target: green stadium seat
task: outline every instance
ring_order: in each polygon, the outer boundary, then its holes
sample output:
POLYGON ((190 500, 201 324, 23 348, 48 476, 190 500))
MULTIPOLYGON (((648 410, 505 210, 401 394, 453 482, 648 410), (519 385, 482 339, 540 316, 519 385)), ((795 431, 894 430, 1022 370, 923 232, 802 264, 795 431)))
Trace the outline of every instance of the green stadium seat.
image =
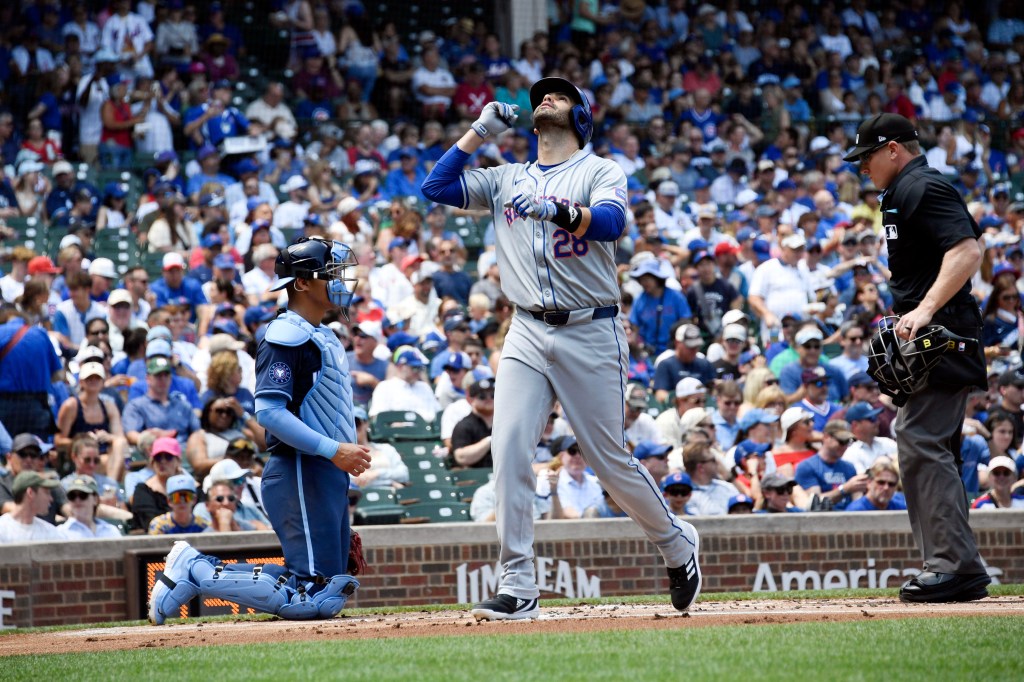
POLYGON ((452 485, 453 480, 449 471, 442 469, 414 469, 410 468, 409 473, 410 485, 413 486, 425 484, 428 485, 452 485))
POLYGON ((434 424, 427 421, 417 413, 412 411, 387 411, 378 414, 372 419, 371 426, 372 440, 383 442, 391 442, 405 440, 423 441, 428 440, 436 440, 437 436, 434 424))
POLYGON ((395 494, 398 504, 405 505, 414 504, 422 502, 454 502, 461 501, 465 490, 450 484, 429 484, 423 483, 408 486, 397 490, 395 494))
POLYGON ((362 490, 362 494, 356 508, 364 509, 381 506, 394 506, 398 504, 395 490, 389 487, 369 487, 362 490))
POLYGON ((467 522, 471 520, 469 513, 469 505, 461 502, 422 502, 405 507, 403 523, 435 523, 458 522, 467 522))
POLYGON ((416 459, 433 456, 432 454, 435 448, 441 445, 440 441, 432 440, 412 440, 408 441, 398 441, 391 443, 407 463, 410 458, 416 459))
POLYGON ((453 480, 457 486, 470 488, 474 489, 488 482, 493 472, 493 468, 469 468, 450 471, 453 480))

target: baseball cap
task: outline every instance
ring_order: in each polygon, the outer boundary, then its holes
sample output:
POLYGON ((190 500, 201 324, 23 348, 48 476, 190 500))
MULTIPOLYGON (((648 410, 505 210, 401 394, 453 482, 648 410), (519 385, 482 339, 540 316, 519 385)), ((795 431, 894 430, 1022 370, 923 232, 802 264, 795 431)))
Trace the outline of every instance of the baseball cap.
POLYGON ((157 374, 163 372, 169 372, 173 369, 168 358, 163 356, 158 356, 148 359, 146 365, 148 374, 157 374))
POLYGON ((727 508, 729 512, 735 507, 742 505, 747 505, 752 509, 754 505, 754 500, 750 497, 744 494, 741 494, 730 497, 727 503, 727 508))
POLYGON ((469 369, 472 365, 472 361, 468 355, 468 354, 461 352, 449 352, 446 357, 442 368, 447 369, 462 370, 469 369))
POLYGON ((691 257, 691 264, 696 265, 704 260, 715 260, 711 253, 706 250, 701 250, 694 253, 691 257))
POLYGON ((638 384, 634 384, 630 388, 627 394, 627 399, 626 403, 631 407, 638 409, 645 409, 648 405, 648 399, 646 389, 642 386, 638 384))
POLYGON ((796 232, 798 233, 791 234, 782 239, 781 244, 784 248, 797 249, 806 247, 807 242, 803 232, 796 232))
POLYGON ((29 433, 21 433, 14 438, 11 447, 11 451, 18 452, 28 448, 33 448, 43 452, 47 452, 52 448, 47 444, 43 443, 43 441, 33 434, 29 433))
POLYGON ((219 333, 228 335, 237 338, 240 332, 239 324, 235 320, 221 318, 214 321, 211 326, 212 330, 219 333))
POLYGON ((828 382, 829 378, 824 368, 818 365, 817 367, 805 369, 801 372, 801 383, 806 384, 812 383, 821 380, 828 382))
POLYGON ((255 161, 249 158, 245 158, 238 162, 235 167, 235 170, 238 175, 242 175, 254 173, 259 173, 259 166, 255 161))
POLYGON ((1006 456, 996 456, 991 459, 988 464, 989 471, 999 468, 1005 468, 1012 472, 1013 476, 1017 474, 1017 468, 1014 460, 1006 456))
POLYGON ((741 466, 744 459, 752 455, 757 456, 763 456, 771 447, 771 443, 757 443, 749 439, 746 439, 737 444, 734 453, 734 459, 736 466, 741 466))
POLYGON ((196 156, 197 160, 201 161, 204 160, 210 156, 218 154, 217 149, 213 145, 209 143, 204 143, 197 151, 196 156))
POLYGON ((799 188, 796 182, 789 178, 785 178, 779 182, 776 186, 776 191, 795 190, 799 188))
POLYGON ((680 189, 677 183, 671 180, 667 180, 660 183, 657 189, 657 193, 666 196, 678 196, 680 192, 680 189))
POLYGON ((468 323, 463 315, 453 315, 444 321, 443 328, 446 333, 459 330, 463 330, 468 331, 468 323))
POLYGON ((760 350, 755 347, 750 350, 744 352, 740 354, 738 361, 738 365, 743 365, 747 364, 751 362, 760 355, 760 350))
POLYGON ((203 491, 208 492, 214 483, 227 482, 232 482, 242 478, 248 475, 248 470, 240 466, 235 460, 225 458, 216 462, 210 470, 203 482, 203 491))
POLYGON ((685 377, 676 384, 675 391, 676 398, 680 398, 689 397, 706 393, 706 388, 699 380, 693 377, 685 377))
POLYGON ((904 141, 918 138, 918 133, 912 122, 899 114, 889 113, 881 113, 866 120, 858 128, 855 140, 855 146, 845 155, 843 160, 849 162, 859 162, 863 156, 889 141, 904 141))
POLYGON ((357 198, 350 196, 345 196, 339 203, 336 209, 339 217, 343 217, 360 208, 362 204, 360 202, 357 198))
POLYGON ((850 376, 847 380, 849 386, 853 387, 876 384, 876 380, 867 373, 868 372, 857 372, 850 376))
POLYGON ((247 327, 255 326, 274 319, 276 314, 274 310, 263 306, 252 306, 247 308, 244 314, 243 321, 247 327))
POLYGON ((847 410, 846 415, 847 421, 852 422, 859 420, 870 419, 876 417, 881 413, 883 408, 874 408, 867 402, 862 401, 854 404, 847 410))
POLYGON ((487 393, 493 398, 494 386, 494 380, 491 378, 484 378, 471 383, 467 389, 467 395, 474 398, 481 397, 487 397, 487 393))
POLYGON ((225 203, 225 199, 223 195, 217 192, 203 193, 199 199, 199 207, 217 207, 222 205, 225 203))
POLYGON ((179 253, 173 252, 168 252, 163 256, 162 263, 162 269, 165 271, 177 268, 185 269, 185 262, 183 258, 179 253))
POLYGON ((409 240, 402 237, 394 237, 389 243, 387 249, 389 252, 395 248, 407 248, 409 245, 409 240))
POLYGON ((52 175, 55 176, 66 173, 73 173, 74 171, 73 166, 68 161, 61 160, 54 163, 52 170, 52 175))
POLYGON ((750 189, 743 189, 735 197, 734 205, 738 208, 742 208, 758 199, 758 193, 750 189))
POLYGON ((170 357, 172 354, 172 346, 170 342, 162 338, 156 338, 147 342, 146 351, 145 349, 147 359, 154 357, 170 357))
POLYGON ((675 341, 684 343, 687 347, 694 348, 700 348, 703 344, 703 340, 701 336, 699 328, 695 325, 691 324, 686 324, 678 327, 675 333, 675 341))
POLYGON ((213 263, 215 268, 226 269, 235 269, 235 262, 233 258, 230 254, 222 253, 214 258, 213 263))
POLYGON ((132 305, 132 295, 125 289, 116 289, 110 293, 107 301, 108 307, 111 307, 122 304, 132 305))
POLYGON ((746 341, 747 337, 747 332, 746 327, 741 324, 726 324, 722 333, 722 340, 733 340, 746 341))
POLYGON ((747 322, 749 318, 747 316, 742 310, 736 309, 731 309, 724 314, 721 319, 723 325, 728 325, 739 324, 747 322))
POLYGON ((199 245, 203 248, 211 248, 223 245, 223 240, 219 233, 213 232, 202 237, 199 245))
POLYGON ((629 274, 631 278, 638 279, 642 276, 648 274, 660 279, 667 279, 666 273, 663 271, 662 262, 656 258, 651 258, 642 261, 630 270, 629 274))
POLYGON ((179 492, 189 492, 195 495, 197 491, 196 483, 190 474, 179 474, 168 478, 166 486, 166 490, 168 497, 179 492))
POLYGON ((714 255, 716 258, 727 254, 737 255, 740 251, 740 247, 735 243, 730 240, 723 240, 716 245, 714 249, 714 255))
POLYGON ((48 274, 56 274, 60 273, 60 269, 56 267, 51 258, 47 256, 36 256, 28 261, 27 270, 29 275, 48 274))
POLYGON ((108 279, 117 279, 118 275, 113 262, 110 258, 101 258, 93 260, 88 269, 88 274, 102 277, 108 279))
POLYGON ((849 429, 849 424, 846 420, 838 419, 834 419, 826 424, 822 432, 830 436, 843 443, 847 443, 853 440, 854 436, 849 429))
POLYGON ((661 443, 651 440, 644 440, 636 445, 633 454, 636 459, 643 460, 647 458, 667 455, 672 449, 672 444, 661 443))
POLYGON ((797 345, 802 346, 813 340, 823 341, 823 335, 819 328, 813 327, 805 327, 798 332, 795 339, 797 345))
POLYGON ((772 489, 784 487, 790 484, 795 483, 795 479, 776 470, 764 476, 761 480, 761 486, 762 490, 767 489, 772 489))
POLYGON ((65 486, 65 492, 69 493, 74 491, 81 492, 88 494, 98 494, 98 487, 94 478, 87 475, 77 475, 70 483, 65 486))
POLYGON ((82 381, 93 376, 98 376, 102 379, 106 379, 106 373, 103 365, 97 362, 89 362, 82 365, 79 370, 79 380, 82 381))
POLYGON ((690 476, 684 472, 675 472, 664 479, 661 485, 662 492, 663 491, 672 486, 686 486, 692 490, 693 486, 690 476))
POLYGON ((785 410, 781 416, 780 420, 780 424, 783 434, 788 434, 788 431, 796 424, 807 419, 813 419, 813 414, 803 408, 798 406, 794 406, 785 410))
MULTIPOLYGON (((241 341, 237 340, 236 336, 222 331, 211 336, 208 344, 208 351, 211 357, 222 351, 235 351, 242 350, 246 345, 241 341)), ((230 323, 237 328, 237 323, 233 322, 230 323)))
POLYGON ((742 418, 739 419, 738 424, 739 429, 745 431, 759 423, 768 424, 773 423, 779 420, 778 416, 766 410, 759 408, 754 408, 745 413, 742 418))
POLYGON ((174 438, 165 436, 155 440, 151 449, 150 457, 160 454, 169 454, 181 458, 181 447, 179 442, 174 438))
POLYGON ((766 238, 758 237, 753 240, 752 249, 755 254, 763 258, 770 256, 771 247, 770 243, 766 238))
POLYGON ((12 493, 16 498, 30 488, 44 488, 51 489, 56 488, 60 485, 57 480, 43 476, 35 471, 30 471, 26 470, 19 473, 15 478, 12 484, 12 493))
POLYGON ((552 442, 550 448, 551 452, 556 454, 565 451, 578 444, 577 437, 570 435, 562 436, 557 442, 552 442))
POLYGON ((399 268, 404 272, 410 267, 418 263, 426 261, 428 259, 422 254, 411 254, 403 257, 399 264, 399 268))
POLYGON ((736 236, 737 242, 741 243, 750 239, 754 239, 758 236, 758 232, 752 228, 748 227, 743 227, 738 230, 736 236))
POLYGON ((423 367, 425 363, 423 356, 419 351, 413 348, 410 348, 399 353, 395 360, 395 365, 407 365, 413 367, 423 367))

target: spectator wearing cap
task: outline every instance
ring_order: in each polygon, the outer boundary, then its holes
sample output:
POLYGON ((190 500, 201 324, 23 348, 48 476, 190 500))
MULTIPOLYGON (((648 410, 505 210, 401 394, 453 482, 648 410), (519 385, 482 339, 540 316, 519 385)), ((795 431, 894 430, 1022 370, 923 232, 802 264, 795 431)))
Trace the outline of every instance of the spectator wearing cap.
POLYGON ((761 496, 760 483, 768 468, 769 452, 771 448, 771 443, 746 439, 737 443, 733 451, 732 482, 742 494, 748 494, 756 499, 761 496))
POLYGON ((747 327, 742 324, 726 324, 721 333, 721 342, 716 350, 719 357, 712 364, 716 372, 716 378, 720 381, 737 381, 741 379, 740 364, 740 357, 747 348, 747 327))
POLYGON ((698 277, 686 294, 689 307, 696 314, 696 322, 708 338, 717 338, 722 331, 722 317, 728 310, 741 308, 743 300, 739 293, 730 283, 718 276, 714 256, 708 251, 702 250, 692 253, 690 263, 697 269, 698 277))
POLYGON ((683 472, 675 472, 665 477, 661 485, 662 494, 672 513, 678 516, 688 515, 687 506, 692 496, 693 486, 689 475, 683 472))
POLYGON ((669 474, 668 456, 674 447, 670 444, 661 442, 657 440, 642 440, 634 448, 633 455, 647 470, 658 486, 669 474))
POLYGON ((709 385, 714 381, 716 373, 710 362, 698 356, 699 350, 704 344, 699 328, 695 325, 684 322, 677 324, 672 333, 675 343, 674 353, 657 361, 653 386, 656 398, 662 403, 666 400, 670 391, 674 389, 681 380, 687 377, 696 378, 702 385, 709 385))
POLYGON ((715 431, 715 438, 719 448, 723 451, 727 450, 735 444, 739 428, 738 414, 743 398, 739 384, 733 380, 725 379, 717 383, 715 387, 715 407, 711 412, 711 418, 715 431))
POLYGON ((119 276, 111 259, 101 257, 93 260, 90 265, 88 271, 91 281, 89 296, 91 300, 102 304, 106 302, 110 291, 119 276))
POLYGON ((191 474, 183 473, 170 477, 167 481, 166 486, 168 503, 170 510, 153 518, 150 522, 147 531, 149 535, 159 535, 193 533, 210 532, 214 530, 208 521, 195 515, 194 508, 198 500, 197 486, 191 474))
POLYGON ((215 225, 210 225, 210 229, 203 229, 204 233, 199 241, 199 252, 200 256, 197 260, 194 252, 189 262, 190 266, 190 275, 204 285, 204 292, 206 292, 206 284, 214 280, 214 260, 224 253, 224 238, 220 233, 220 221, 218 220, 215 225))
POLYGON ((708 443, 694 442, 686 445, 683 449, 683 460, 685 472, 691 479, 692 493, 688 508, 693 515, 723 515, 727 513, 727 500, 740 493, 735 486, 717 477, 719 470, 717 459, 708 443))
POLYGON ((658 184, 655 194, 654 207, 654 221, 660 236, 684 244, 684 235, 694 228, 694 224, 686 212, 677 206, 680 193, 679 185, 671 180, 664 180, 658 184))
POLYGON ((800 266, 807 240, 801 233, 795 233, 783 238, 781 242, 781 256, 765 261, 755 269, 751 280, 748 300, 752 310, 762 321, 761 337, 769 340, 780 327, 782 317, 787 314, 802 314, 808 304, 816 299, 810 274, 800 266))
POLYGON ((188 399, 183 394, 171 391, 172 365, 171 359, 162 354, 149 356, 146 361, 147 374, 145 395, 130 399, 122 416, 122 423, 129 444, 136 445, 142 432, 151 430, 159 437, 171 437, 176 439, 179 445, 179 456, 183 446, 191 459, 195 457, 199 461, 206 459, 206 447, 200 423, 188 399))
POLYGON ((170 393, 180 395, 196 410, 202 407, 197 388, 200 383, 193 369, 181 360, 180 356, 175 354, 172 344, 172 335, 168 326, 156 325, 147 332, 143 357, 131 360, 124 373, 136 379, 129 388, 128 395, 129 400, 145 395, 148 388, 147 380, 148 376, 147 369, 150 360, 157 358, 164 358, 173 372, 169 389, 170 393))
POLYGON ((879 436, 878 417, 881 412, 881 408, 873 408, 868 402, 856 402, 847 409, 846 418, 850 425, 850 429, 857 441, 853 442, 843 456, 845 460, 853 464, 859 474, 867 471, 879 457, 895 457, 897 452, 897 446, 895 441, 887 437, 879 436))
POLYGON ((288 196, 288 200, 279 204, 274 211, 273 227, 294 229, 303 227, 305 219, 310 213, 310 203, 308 199, 308 181, 301 175, 293 175, 279 187, 280 191, 288 196))
POLYGON ((802 512, 805 510, 793 504, 793 497, 796 487, 796 481, 790 476, 777 471, 767 474, 761 481, 762 499, 756 502, 756 513, 781 513, 802 512))
POLYGON ((206 143, 198 147, 195 158, 199 165, 200 170, 189 178, 186 187, 186 193, 192 200, 198 200, 204 187, 208 188, 207 193, 216 186, 222 190, 235 182, 234 178, 221 172, 221 155, 212 144, 206 143))
POLYGON ((229 80, 223 79, 214 82, 207 102, 192 107, 187 110, 183 119, 184 133, 192 145, 193 150, 209 144, 217 148, 225 138, 249 134, 250 122, 238 109, 231 105, 233 86, 229 80))
POLYGON ((1000 375, 997 382, 999 397, 999 402, 991 410, 1004 412, 1010 416, 1013 422, 1014 432, 1017 436, 1024 433, 1024 413, 1022 413, 1022 404, 1024 404, 1024 371, 1020 368, 1006 370, 1000 375))
POLYGON ((276 285, 279 278, 274 270, 279 251, 272 243, 263 243, 255 246, 252 250, 253 267, 242 276, 242 282, 250 307, 278 300, 280 292, 270 290, 276 285))
POLYGON ((642 289, 642 293, 635 300, 630 310, 629 320, 636 329, 641 340, 652 349, 655 356, 660 355, 669 347, 673 326, 682 321, 688 322, 692 317, 692 312, 685 296, 679 291, 667 286, 671 271, 670 263, 653 257, 640 262, 630 270, 630 277, 636 280, 642 289))
POLYGON ((821 367, 803 370, 801 374, 801 383, 804 389, 804 397, 794 405, 813 416, 813 428, 816 432, 820 432, 828 421, 843 409, 838 403, 829 400, 828 396, 830 379, 826 371, 821 367))
POLYGON ((90 358, 79 366, 77 394, 66 399, 60 406, 56 420, 57 431, 54 435, 54 446, 65 448, 71 445, 74 438, 81 434, 88 434, 97 440, 98 453, 107 456, 109 471, 118 473, 125 457, 127 448, 118 407, 113 398, 102 393, 108 374, 103 365, 97 358, 90 358))
POLYGON ((472 383, 467 389, 466 394, 472 412, 455 425, 451 438, 449 465, 453 467, 476 468, 493 468, 491 449, 491 437, 494 403, 494 380, 487 378, 472 383))
MULTIPOLYGON (((902 493, 898 492, 900 481, 898 469, 892 460, 888 458, 881 458, 867 471, 867 486, 864 495, 850 503, 845 510, 850 512, 863 511, 905 511, 907 507, 906 501, 902 493)), ((1024 507, 1024 499, 1019 506, 1024 507)))
POLYGON ((71 474, 64 485, 71 509, 71 516, 58 528, 64 537, 71 540, 104 539, 120 538, 122 533, 114 526, 102 519, 96 518, 100 503, 99 486, 94 478, 86 474, 71 474))
POLYGON ((1018 485, 1018 468, 1014 460, 1006 455, 993 457, 988 464, 988 491, 976 499, 972 504, 972 509, 1019 509, 1024 508, 1024 486, 1018 485))
POLYGON ((434 289, 433 276, 430 271, 420 268, 411 273, 409 280, 412 286, 412 293, 394 307, 387 310, 387 315, 389 319, 398 321, 402 320, 406 321, 406 329, 412 334, 419 336, 427 334, 434 330, 434 321, 437 317, 441 301, 434 289))
POLYGON ((841 419, 833 419, 823 428, 821 445, 817 453, 796 465, 795 480, 810 500, 817 496, 826 508, 841 510, 865 491, 867 484, 867 474, 857 474, 855 466, 843 457, 848 447, 856 440, 846 421, 841 419))
MULTIPOLYGON (((32 433, 20 433, 13 438, 11 449, 7 454, 7 474, 0 478, 0 513, 8 513, 14 511, 17 505, 16 494, 16 483, 18 476, 29 472, 57 483, 56 476, 45 468, 52 448, 32 433)), ((56 522, 57 515, 68 517, 70 510, 65 494, 58 484, 53 490, 49 503, 35 514, 52 525, 56 522)))
POLYGON ((773 455, 777 466, 788 464, 794 465, 815 453, 812 445, 820 442, 821 434, 814 429, 814 414, 798 404, 785 410, 780 417, 781 438, 782 443, 773 448, 773 455))
POLYGON ((711 183, 710 192, 712 200, 718 204, 732 204, 736 202, 737 195, 747 187, 743 179, 749 171, 746 161, 742 157, 736 156, 729 161, 723 174, 718 177, 711 183))
POLYGON ((201 309, 209 303, 200 282, 194 278, 186 275, 184 258, 178 252, 169 252, 164 254, 162 261, 163 277, 149 286, 156 299, 155 304, 158 308, 170 305, 180 306, 189 311, 189 322, 195 322, 201 309))
MULTIPOLYGON (((554 486, 549 487, 550 495, 550 519, 574 519, 595 517, 604 500, 601 486, 595 475, 586 472, 587 465, 575 436, 568 435, 551 444, 551 450, 559 464, 553 468, 557 473, 557 481, 554 486)), ((537 486, 540 494, 541 486, 537 486)))
POLYGON ((244 530, 272 530, 269 521, 262 509, 252 501, 248 502, 242 500, 252 481, 250 468, 241 465, 237 460, 243 451, 248 450, 254 453, 256 444, 241 437, 232 441, 228 446, 233 457, 225 457, 215 463, 203 480, 202 488, 206 497, 205 501, 196 505, 193 511, 196 517, 208 521, 215 530, 225 532, 244 530))
MULTIPOLYGON (((861 402, 866 402, 874 408, 882 408, 878 416, 879 433, 892 433, 892 423, 896 416, 896 411, 889 400, 883 402, 877 381, 871 376, 865 372, 859 372, 848 379, 849 390, 849 405, 861 402)), ((846 419, 847 407, 833 414, 830 419, 846 419)))
POLYGON ((296 120, 291 109, 285 101, 285 89, 283 83, 272 81, 267 84, 262 95, 250 103, 245 111, 246 118, 252 123, 258 123, 273 136, 287 140, 292 140, 296 135, 298 128, 296 120))
POLYGON ((352 326, 353 349, 346 354, 352 379, 353 403, 364 407, 369 404, 374 390, 380 382, 385 380, 389 364, 387 361, 374 355, 379 342, 380 328, 377 323, 365 321, 352 326))
POLYGON ((400 162, 399 167, 391 170, 386 175, 382 189, 385 199, 391 199, 405 197, 414 197, 423 203, 428 203, 423 193, 421 187, 426 177, 426 171, 420 162, 419 153, 415 147, 403 147, 397 152, 400 162))
POLYGON ((460 269, 465 262, 465 251, 452 240, 442 240, 438 246, 436 257, 440 268, 433 272, 435 293, 442 298, 449 297, 454 299, 462 306, 468 305, 470 292, 473 285, 473 279, 460 269))
POLYGON ((472 368, 472 361, 467 353, 459 351, 448 350, 440 351, 433 360, 442 360, 442 373, 436 378, 435 393, 442 411, 453 403, 464 398, 466 394, 462 387, 467 374, 472 368))
POLYGON ((140 15, 130 11, 131 7, 129 0, 114 0, 111 4, 111 13, 102 28, 101 41, 102 49, 111 51, 124 71, 135 76, 153 77, 153 69, 149 54, 153 51, 154 35, 147 21, 140 15))
MULTIPOLYGON (((11 479, 11 502, 9 509, 0 518, 0 544, 7 544, 38 541, 59 541, 64 535, 51 523, 41 518, 52 505, 54 493, 60 489, 59 483, 34 471, 23 471, 11 479)), ((6 503, 3 508, 8 509, 6 503)))
MULTIPOLYGON (((432 358, 428 377, 432 382, 442 375, 449 359, 445 352, 452 353, 460 353, 464 351, 467 341, 471 338, 469 322, 460 310, 455 310, 445 316, 441 324, 445 337, 446 346, 432 358)), ((472 363, 463 368, 468 370, 472 368, 472 363)))
POLYGON ((834 402, 840 402, 847 394, 847 384, 842 372, 821 360, 823 335, 815 322, 809 322, 801 325, 794 338, 797 360, 784 365, 779 372, 779 384, 789 403, 795 403, 807 396, 802 379, 804 370, 814 370, 819 367, 824 370, 828 378, 828 399, 834 402))
POLYGON ((674 386, 674 409, 666 409, 654 420, 660 432, 659 440, 670 443, 677 447, 682 445, 687 434, 683 426, 683 419, 690 410, 702 409, 706 401, 707 390, 700 380, 691 376, 685 376, 674 386))
POLYGON ((399 411, 406 410, 415 412, 428 422, 433 422, 439 409, 439 405, 431 387, 423 378, 423 372, 426 362, 422 353, 414 347, 399 347, 394 361, 395 369, 395 377, 379 382, 373 392, 368 416, 373 417, 385 411, 399 411))
POLYGON ((44 217, 51 220, 60 219, 62 215, 70 212, 75 207, 75 198, 82 190, 86 190, 90 193, 92 210, 85 218, 87 222, 94 224, 99 205, 99 192, 93 185, 84 180, 77 180, 73 166, 67 161, 62 160, 54 163, 52 170, 53 186, 46 198, 44 206, 44 217))
POLYGON ((133 213, 127 207, 127 184, 115 182, 108 182, 104 188, 102 202, 98 208, 96 226, 97 231, 105 229, 120 229, 128 226, 133 213))
POLYGON ((89 321, 97 318, 102 319, 107 316, 103 305, 91 299, 92 278, 87 273, 79 272, 64 278, 70 293, 70 298, 58 304, 52 320, 53 327, 62 348, 77 350, 86 337, 86 326, 89 321))
POLYGON ((631 383, 628 387, 625 404, 624 423, 626 438, 629 443, 637 444, 645 440, 656 441, 661 439, 661 435, 654 418, 647 412, 649 404, 647 391, 642 384, 631 383))

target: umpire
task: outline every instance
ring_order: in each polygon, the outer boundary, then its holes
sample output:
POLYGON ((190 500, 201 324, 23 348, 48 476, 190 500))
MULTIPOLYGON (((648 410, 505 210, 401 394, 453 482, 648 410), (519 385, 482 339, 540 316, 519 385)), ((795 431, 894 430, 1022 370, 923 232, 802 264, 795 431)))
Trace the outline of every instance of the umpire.
MULTIPOLYGON (((884 230, 889 254, 894 311, 901 316, 896 325, 897 336, 909 340, 928 324, 939 324, 960 335, 980 339, 982 321, 979 309, 971 295, 969 280, 981 264, 980 229, 956 189, 937 171, 928 166, 921 150, 916 129, 907 118, 885 112, 863 122, 858 129, 856 144, 844 160, 860 163, 860 171, 884 191, 881 204, 884 230)), ((968 601, 986 597, 989 579, 968 523, 968 503, 960 476, 960 444, 967 397, 974 387, 986 389, 986 369, 980 342, 976 355, 947 354, 930 374, 925 388, 908 397, 895 422, 900 467, 912 530, 924 558, 923 572, 906 582, 899 591, 901 601, 920 602, 968 601)))

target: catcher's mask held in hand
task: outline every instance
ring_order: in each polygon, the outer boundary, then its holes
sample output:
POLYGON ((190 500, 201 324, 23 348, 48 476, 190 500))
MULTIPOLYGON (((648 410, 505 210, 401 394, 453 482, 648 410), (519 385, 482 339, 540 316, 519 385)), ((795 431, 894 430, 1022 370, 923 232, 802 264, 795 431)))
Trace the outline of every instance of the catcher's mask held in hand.
POLYGON ((956 335, 940 325, 929 325, 920 329, 913 340, 903 340, 896 335, 898 316, 884 317, 879 323, 878 330, 870 342, 868 352, 868 373, 877 381, 884 392, 893 397, 910 396, 925 386, 930 372, 938 363, 945 353, 974 354, 977 350, 978 340, 956 335))

